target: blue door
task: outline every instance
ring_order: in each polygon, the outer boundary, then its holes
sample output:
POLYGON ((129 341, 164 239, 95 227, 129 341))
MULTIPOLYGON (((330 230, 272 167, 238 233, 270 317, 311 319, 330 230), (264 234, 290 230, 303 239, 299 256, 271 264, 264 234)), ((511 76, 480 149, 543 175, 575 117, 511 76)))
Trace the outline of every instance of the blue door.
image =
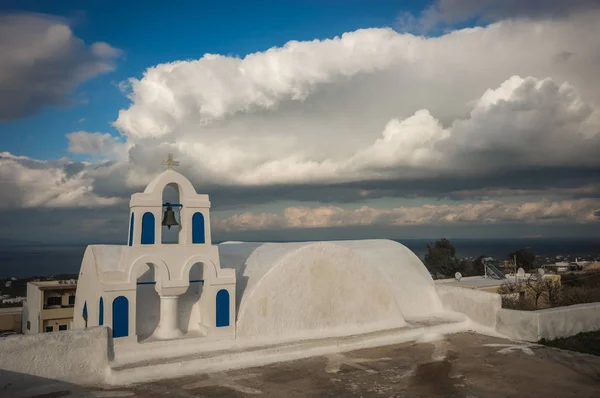
POLYGON ((216 296, 216 327, 222 327, 229 326, 230 312, 230 297, 228 291, 224 289, 219 290, 216 296))
POLYGON ((118 296, 113 302, 112 308, 113 310, 113 338, 128 336, 128 319, 129 315, 128 310, 128 299, 123 296, 118 296))

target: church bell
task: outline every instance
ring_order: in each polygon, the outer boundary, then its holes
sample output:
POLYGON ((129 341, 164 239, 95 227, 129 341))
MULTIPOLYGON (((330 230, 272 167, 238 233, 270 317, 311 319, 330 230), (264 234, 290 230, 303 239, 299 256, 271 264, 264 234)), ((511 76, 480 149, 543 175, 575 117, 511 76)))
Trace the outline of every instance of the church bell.
POLYGON ((167 226, 170 230, 171 226, 175 226, 179 225, 175 217, 174 211, 173 210, 171 204, 167 204, 167 208, 164 213, 163 221, 162 222, 162 226, 167 226))

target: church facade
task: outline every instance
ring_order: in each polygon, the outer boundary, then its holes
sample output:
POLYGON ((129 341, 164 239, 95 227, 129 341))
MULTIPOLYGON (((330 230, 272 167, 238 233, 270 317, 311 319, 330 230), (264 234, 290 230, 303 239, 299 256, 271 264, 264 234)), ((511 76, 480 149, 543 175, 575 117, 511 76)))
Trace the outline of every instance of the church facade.
POLYGON ((210 203, 208 195, 197 194, 189 179, 171 169, 173 157, 169 156, 169 168, 151 181, 142 193, 133 194, 130 201, 129 232, 127 245, 89 245, 85 251, 79 276, 74 314, 74 327, 109 326, 114 339, 124 342, 137 342, 145 340, 169 340, 190 337, 235 337, 236 270, 220 268, 219 247, 211 244, 210 215, 210 203), (174 209, 179 211, 179 221, 173 225, 178 231, 177 243, 163 243, 162 235, 172 226, 164 227, 163 214, 174 218, 174 209), (179 203, 165 203, 162 192, 169 187, 174 188, 178 195, 179 203))

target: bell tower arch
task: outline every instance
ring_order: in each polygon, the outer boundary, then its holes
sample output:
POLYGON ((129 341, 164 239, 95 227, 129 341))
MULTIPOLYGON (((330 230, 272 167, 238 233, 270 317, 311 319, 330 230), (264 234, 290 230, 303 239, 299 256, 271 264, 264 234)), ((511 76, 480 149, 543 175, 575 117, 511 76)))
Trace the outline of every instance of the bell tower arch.
POLYGON ((197 194, 189 179, 172 169, 179 164, 170 153, 167 160, 162 162, 168 169, 156 177, 150 182, 143 193, 137 193, 132 195, 130 203, 130 225, 128 242, 129 246, 178 244, 183 245, 212 245, 210 225, 210 202, 207 194, 197 194), (163 235, 174 229, 178 231, 176 244, 173 239, 163 239, 163 235), (165 191, 174 191, 175 195, 171 194, 166 195, 165 191))

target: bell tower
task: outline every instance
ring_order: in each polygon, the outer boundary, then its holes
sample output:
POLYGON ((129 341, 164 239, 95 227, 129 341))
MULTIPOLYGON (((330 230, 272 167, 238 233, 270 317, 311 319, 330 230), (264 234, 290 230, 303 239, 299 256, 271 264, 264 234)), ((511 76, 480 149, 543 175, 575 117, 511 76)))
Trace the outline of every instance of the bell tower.
POLYGON ((197 194, 189 180, 172 169, 180 163, 175 160, 170 152, 167 159, 162 162, 168 169, 156 177, 150 182, 143 193, 137 193, 132 195, 130 203, 130 218, 128 246, 135 247, 142 245, 163 246, 162 239, 164 227, 169 228, 178 228, 178 245, 211 245, 210 217, 209 219, 210 202, 207 195, 197 194), (180 203, 163 202, 163 190, 168 187, 172 187, 177 191, 180 203), (179 217, 175 214, 179 212, 179 217))

